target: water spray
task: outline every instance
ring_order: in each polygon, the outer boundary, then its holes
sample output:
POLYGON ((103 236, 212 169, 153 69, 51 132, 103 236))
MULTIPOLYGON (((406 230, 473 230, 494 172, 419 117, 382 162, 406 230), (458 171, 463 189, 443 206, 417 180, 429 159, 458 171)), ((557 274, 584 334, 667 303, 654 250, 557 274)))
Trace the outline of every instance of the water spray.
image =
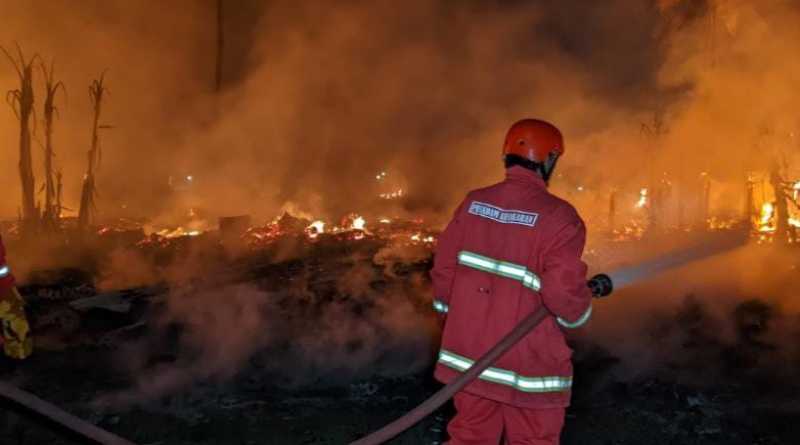
POLYGON ((660 273, 694 262, 739 248, 746 244, 748 240, 746 234, 726 233, 722 235, 708 239, 701 244, 688 248, 674 251, 640 263, 618 269, 608 274, 608 278, 613 284, 613 288, 617 290, 650 278, 660 273))

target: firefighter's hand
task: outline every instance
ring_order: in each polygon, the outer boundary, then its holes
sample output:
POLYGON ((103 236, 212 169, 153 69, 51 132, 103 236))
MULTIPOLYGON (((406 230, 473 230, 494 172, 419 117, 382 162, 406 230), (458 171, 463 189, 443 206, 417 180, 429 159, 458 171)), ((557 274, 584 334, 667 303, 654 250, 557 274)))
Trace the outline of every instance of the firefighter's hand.
POLYGON ((32 339, 29 335, 30 331, 29 326, 24 309, 24 301, 15 288, 11 288, 5 295, 0 295, 0 322, 2 325, 3 347, 5 354, 9 357, 16 359, 24 359, 31 355, 33 348, 32 339))

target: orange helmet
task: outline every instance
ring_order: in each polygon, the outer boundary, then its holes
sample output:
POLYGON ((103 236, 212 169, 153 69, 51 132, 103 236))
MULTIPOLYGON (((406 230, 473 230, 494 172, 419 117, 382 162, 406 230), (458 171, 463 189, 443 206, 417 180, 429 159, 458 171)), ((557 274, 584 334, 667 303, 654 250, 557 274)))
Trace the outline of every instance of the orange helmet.
POLYGON ((544 180, 548 180, 555 167, 556 161, 564 152, 563 136, 557 127, 545 121, 536 119, 524 119, 513 124, 507 133, 503 148, 503 155, 507 167, 518 165, 531 169, 540 173, 544 180))
POLYGON ((513 124, 507 133, 503 149, 503 156, 513 154, 533 162, 540 163, 547 161, 551 154, 559 156, 564 153, 563 135, 553 124, 537 119, 524 119, 513 124))

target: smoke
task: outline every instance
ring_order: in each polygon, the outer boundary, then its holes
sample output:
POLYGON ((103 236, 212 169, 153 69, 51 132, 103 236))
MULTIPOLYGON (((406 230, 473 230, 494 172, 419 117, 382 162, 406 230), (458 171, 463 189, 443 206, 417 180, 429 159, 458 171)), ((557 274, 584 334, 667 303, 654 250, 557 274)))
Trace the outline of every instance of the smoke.
MULTIPOLYGON (((214 95, 216 2, 183 0, 165 6, 151 2, 84 2, 78 9, 68 2, 4 2, 5 23, 0 42, 19 41, 26 53, 55 58, 57 73, 69 88, 56 129, 57 164, 64 172, 66 206, 76 207, 89 137, 89 105, 83 92, 88 83, 106 69, 110 93, 102 122, 115 127, 103 132, 104 161, 100 171, 100 211, 105 215, 181 216, 192 208, 207 217, 247 212, 266 219, 288 204, 311 214, 335 217, 350 211, 386 210, 375 198, 385 185, 375 182, 375 172, 387 171, 391 182, 404 185, 407 199, 387 211, 444 218, 468 189, 498 179, 502 172, 497 153, 506 127, 521 116, 539 116, 552 120, 565 130, 568 149, 553 189, 575 201, 590 223, 606 211, 605 197, 612 188, 634 192, 667 176, 691 212, 701 171, 738 186, 747 171, 789 161, 797 142, 796 91, 794 85, 800 66, 794 59, 799 9, 791 2, 682 1, 617 0, 591 6, 579 1, 493 2, 409 1, 400 8, 393 2, 318 2, 246 1, 224 7, 223 91, 214 95)), ((14 167, 17 132, 9 109, 5 119, 0 119, 1 164, 7 167, 1 185, 11 198, 20 195, 14 167)), ((12 217, 17 211, 16 198, 0 202, 0 213, 12 217)), ((13 69, 0 70, 0 86, 15 88, 13 69)), ((741 202, 720 200, 739 210, 741 202)))
POLYGON ((141 253, 131 249, 118 248, 110 252, 96 281, 95 286, 98 290, 129 289, 158 283, 160 277, 157 269, 151 260, 141 253))
MULTIPOLYGON (((247 379, 293 386, 346 384, 360 378, 401 376, 416 373, 428 366, 435 352, 438 324, 430 309, 429 284, 420 271, 405 274, 400 278, 384 270, 387 266, 374 263, 369 255, 358 252, 346 257, 330 256, 321 259, 303 258, 292 262, 301 264, 302 270, 293 270, 287 283, 278 284, 271 278, 244 284, 224 284, 237 281, 224 267, 206 259, 201 252, 191 252, 163 268, 152 267, 155 275, 170 282, 170 291, 163 300, 152 301, 145 336, 122 345, 114 360, 114 366, 131 381, 123 390, 100 395, 95 401, 96 405, 121 408, 149 403, 183 392, 201 382, 229 382, 246 372, 247 379)), ((118 265, 131 260, 130 254, 112 255, 103 280, 107 283, 123 283, 133 275, 118 265)), ((137 264, 143 259, 135 258, 132 263, 137 264)))
POLYGON ((178 291, 171 293, 166 303, 166 310, 154 328, 156 334, 144 341, 125 346, 117 364, 123 366, 133 379, 133 387, 116 393, 103 395, 95 401, 100 405, 128 405, 155 400, 162 396, 176 393, 199 381, 215 380, 222 381, 231 378, 255 352, 266 344, 272 333, 266 324, 270 301, 264 293, 244 285, 189 293, 178 291), (158 340, 171 342, 170 360, 160 362, 154 355, 170 349, 157 344, 158 340), (180 337, 170 339, 170 329, 180 325, 180 337))
MULTIPOLYGON (((563 6, 548 3, 501 6, 412 0, 399 9, 393 2, 375 2, 366 8, 362 3, 340 2, 335 9, 313 2, 302 8, 274 3, 263 12, 260 37, 252 49, 250 73, 240 86, 229 91, 230 114, 198 138, 221 145, 251 147, 241 155, 214 161, 216 167, 230 173, 213 177, 213 190, 228 190, 233 197, 252 192, 250 201, 281 203, 288 200, 313 206, 312 212, 326 214, 371 207, 376 199, 375 172, 385 171, 398 182, 409 184, 403 212, 447 214, 466 189, 496 179, 501 172, 498 160, 499 143, 509 122, 523 115, 546 115, 575 134, 611 126, 610 114, 629 116, 632 104, 643 100, 636 92, 624 91, 623 83, 613 78, 621 74, 632 76, 612 46, 642 39, 622 39, 606 31, 618 24, 642 23, 630 32, 648 33, 645 23, 657 20, 656 11, 636 6, 615 16, 605 16, 602 8, 574 6, 576 16, 588 24, 581 30, 594 38, 576 37, 567 30, 574 18, 556 13, 563 6), (263 166, 258 181, 243 186, 228 179, 254 165, 263 166), (636 13, 645 14, 644 21, 631 20, 636 13), (627 98, 619 105, 618 91, 627 98)), ((642 55, 640 76, 655 76, 655 67, 648 62, 653 56, 639 48, 632 48, 628 61, 642 55)))
MULTIPOLYGON (((17 40, 25 52, 56 60, 56 75, 67 87, 55 133, 58 167, 64 171, 66 207, 76 208, 90 134, 90 111, 84 88, 105 70, 109 93, 102 120, 103 159, 99 173, 99 209, 105 217, 125 215, 174 218, 192 208, 205 217, 246 213, 265 219, 284 209, 331 217, 356 210, 446 218, 467 190, 500 178, 499 145, 510 122, 534 115, 554 121, 566 134, 567 152, 553 181, 553 191, 575 203, 590 229, 602 228, 611 189, 619 189, 618 207, 632 213, 640 187, 670 182, 689 219, 700 220, 701 172, 719 181, 713 198, 720 211, 737 212, 743 208, 745 172, 779 166, 789 175, 796 175, 800 62, 796 59, 800 6, 791 1, 651 0, 494 2, 439 0, 322 2, 255 1, 225 2, 223 91, 214 93, 216 2, 195 0, 149 1, 27 1, 0 0, 4 20, 0 41, 6 48, 17 40), (391 208, 376 198, 386 184, 375 179, 380 171, 408 193, 391 208)), ((300 345, 261 364, 285 375, 294 354, 320 358, 332 342, 336 350, 356 350, 334 365, 354 369, 398 344, 419 345, 430 330, 409 329, 409 322, 430 327, 403 297, 425 295, 424 280, 407 288, 374 289, 377 271, 358 266, 346 272, 338 287, 352 302, 310 306, 303 320, 314 327, 286 322, 276 307, 294 299, 261 289, 233 287, 168 297, 166 325, 183 325, 177 363, 155 373, 146 359, 131 365, 140 376, 140 393, 161 394, 196 378, 224 378, 245 364, 256 349, 283 344, 300 345)), ((797 283, 772 266, 777 260, 752 248, 688 266, 619 293, 595 311, 592 336, 633 363, 664 363, 658 352, 680 353, 680 341, 657 352, 641 334, 651 328, 647 316, 632 320, 629 314, 678 311, 687 294, 699 296, 703 309, 725 319, 744 298, 762 298, 793 315, 789 292, 797 283)), ((15 217, 18 208, 17 131, 11 110, 0 116, 0 168, 0 216, 15 217)), ((220 265, 199 256, 177 264, 165 276, 180 285, 220 265)), ((123 274, 121 266, 138 260, 120 257, 109 268, 117 284, 139 282, 152 272, 142 265, 123 274)), ((315 272, 308 268, 290 293, 303 302, 323 293, 309 287, 315 272)), ((375 257, 382 277, 392 277, 393 262, 413 253, 389 249, 375 257)), ((12 67, 0 62, 0 89, 14 89, 17 83, 12 67)), ((664 247, 650 246, 640 257, 664 247)), ((41 150, 33 159, 41 167, 41 150)), ((299 380, 313 380, 314 371, 299 380)))
POLYGON ((406 245, 395 242, 391 242, 379 250, 374 256, 372 260, 374 264, 382 266, 385 274, 391 278, 398 278, 396 269, 399 265, 401 267, 405 264, 421 263, 430 260, 430 251, 425 247, 418 245, 406 245))
MULTIPOLYGON (((100 209, 104 216, 182 214, 187 208, 204 209, 207 216, 245 212, 267 218, 289 202, 315 214, 333 215, 377 207, 375 172, 388 171, 390 180, 407 186, 407 199, 392 212, 446 216, 465 191, 500 177, 498 152, 505 128, 521 116, 541 116, 556 122, 567 134, 569 152, 561 166, 560 191, 569 191, 577 181, 601 193, 610 183, 621 187, 643 178, 622 179, 614 173, 653 157, 666 166, 677 157, 687 162, 686 176, 696 167, 711 170, 720 150, 745 150, 764 118, 753 119, 753 113, 779 111, 778 97, 791 104, 792 68, 782 64, 774 90, 759 108, 730 106, 728 88, 716 87, 718 80, 744 77, 750 86, 761 85, 762 77, 748 78, 749 71, 790 54, 792 7, 773 1, 771 7, 731 6, 733 13, 707 2, 646 2, 619 0, 591 6, 579 1, 495 2, 455 2, 444 0, 412 0, 399 7, 393 2, 338 2, 335 8, 325 2, 242 2, 225 6, 223 91, 214 95, 216 2, 184 0, 166 6, 150 2, 84 2, 78 9, 68 2, 4 2, 5 23, 0 42, 19 41, 25 51, 56 59, 57 73, 69 89, 56 130, 57 163, 64 172, 66 206, 76 207, 89 136, 89 105, 83 92, 90 81, 106 69, 110 93, 101 122, 114 127, 103 132, 104 160, 100 172, 100 209), (654 156, 639 129, 656 114, 663 115, 668 132, 654 156), (714 65, 703 63, 709 11, 715 10, 717 40, 729 43, 714 46, 714 65), (770 33, 780 33, 764 56, 761 37, 748 22, 770 23, 770 33), (721 108, 723 102, 726 120, 706 112, 721 108)), ((11 197, 19 195, 14 173, 16 132, 10 111, 0 124, 3 152, 0 164, 8 166, 2 185, 11 197)), ((8 67, 0 72, 0 86, 15 88, 14 72, 8 67)), ((2 215, 16 215, 16 200, 2 202, 2 215)), ((724 156, 741 172, 740 156, 724 156)), ((737 97, 751 100, 743 87, 737 97)))
MULTIPOLYGON (((154 195, 168 198, 164 190, 168 175, 180 166, 182 154, 178 149, 187 129, 196 127, 208 108, 200 106, 210 91, 209 80, 212 76, 197 68, 211 58, 206 51, 213 38, 201 32, 201 25, 214 19, 203 2, 183 1, 170 4, 88 1, 78 6, 68 1, 19 2, 3 0, 0 6, 5 17, 0 42, 6 49, 13 50, 17 41, 28 58, 37 53, 47 64, 55 60, 56 79, 64 82, 68 93, 57 100, 59 115, 55 128, 56 167, 64 172, 64 206, 76 210, 91 137, 91 114, 87 91, 90 82, 105 72, 108 93, 100 123, 114 128, 101 130, 102 161, 100 167, 100 211, 107 216, 126 212, 124 208, 134 211, 145 207, 154 212, 164 207, 166 202, 152 199, 154 195)), ((0 214, 10 218, 17 215, 19 191, 17 167, 17 143, 18 131, 12 111, 7 107, 0 112, 0 162, 2 173, 0 183, 5 197, 0 204, 0 214)), ((3 91, 19 87, 12 65, 3 57, 0 67, 0 87, 3 91)), ((34 161, 38 184, 42 182, 42 150, 34 142, 34 161)), ((44 99, 42 88, 43 78, 35 78, 37 112, 41 112, 44 99)), ((44 142, 40 122, 36 140, 44 142)))
MULTIPOLYGON (((623 379, 664 374, 698 385, 717 384, 726 379, 742 382, 746 379, 765 378, 786 381, 797 371, 800 358, 796 345, 796 324, 800 311, 796 296, 800 278, 797 272, 798 264, 795 251, 770 245, 749 244, 740 248, 686 264, 681 267, 653 276, 617 291, 609 298, 596 302, 591 323, 575 337, 580 357, 593 345, 600 346, 620 360, 614 372, 623 379)), ((634 264, 645 259, 652 254, 641 248, 641 258, 628 258, 634 264)), ((594 265, 601 268, 607 266, 599 262, 594 265)))

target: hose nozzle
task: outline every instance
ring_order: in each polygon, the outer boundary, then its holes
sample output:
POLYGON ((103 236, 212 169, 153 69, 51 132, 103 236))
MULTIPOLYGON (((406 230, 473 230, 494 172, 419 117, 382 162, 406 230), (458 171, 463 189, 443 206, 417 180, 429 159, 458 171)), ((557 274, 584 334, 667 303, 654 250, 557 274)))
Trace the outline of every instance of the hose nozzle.
POLYGON ((611 294, 613 290, 613 283, 609 275, 603 274, 597 274, 587 281, 587 285, 590 289, 592 293, 595 298, 600 298, 605 297, 611 294))

